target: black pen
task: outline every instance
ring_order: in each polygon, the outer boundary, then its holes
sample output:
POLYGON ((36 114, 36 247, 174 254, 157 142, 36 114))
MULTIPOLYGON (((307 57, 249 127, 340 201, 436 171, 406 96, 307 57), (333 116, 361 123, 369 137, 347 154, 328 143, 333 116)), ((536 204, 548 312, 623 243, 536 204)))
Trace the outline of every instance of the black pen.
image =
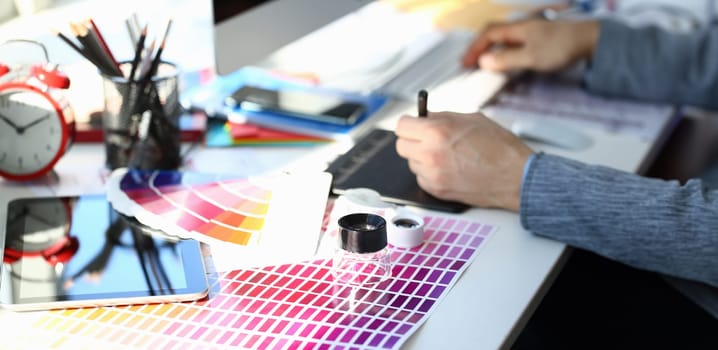
POLYGON ((427 108, 428 97, 428 93, 427 91, 422 89, 418 93, 418 101, 417 99, 418 106, 418 116, 421 117, 426 117, 428 113, 427 108))

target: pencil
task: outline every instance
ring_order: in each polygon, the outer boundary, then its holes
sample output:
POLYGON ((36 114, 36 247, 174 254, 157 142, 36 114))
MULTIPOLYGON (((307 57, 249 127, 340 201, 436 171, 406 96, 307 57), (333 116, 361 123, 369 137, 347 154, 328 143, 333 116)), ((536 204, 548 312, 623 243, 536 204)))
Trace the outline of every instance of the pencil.
POLYGON ((141 27, 138 15, 135 11, 134 13, 131 14, 131 23, 133 27, 135 33, 139 33, 141 31, 141 27))
POLYGON ((80 30, 77 24, 73 22, 69 23, 70 30, 75 38, 81 44, 78 45, 81 49, 85 57, 99 69, 102 69, 102 66, 97 57, 90 50, 86 42, 86 38, 80 35, 80 30))
POLYGON ((156 52, 155 56, 149 64, 149 66, 140 80, 147 81, 151 79, 157 72, 161 58, 162 53, 164 49, 165 42, 163 40, 156 52))
POLYGON ((134 76, 137 70, 138 65, 139 65, 142 54, 144 48, 144 44, 147 34, 147 25, 145 25, 141 32, 139 37, 136 43, 135 54, 132 63, 130 72, 127 78, 131 81, 134 80, 134 76))
POLYGON ((89 60, 91 60, 90 59, 83 50, 84 48, 80 46, 58 30, 55 29, 51 29, 54 33, 56 35, 78 53, 85 58, 89 60))
POLYGON ((122 76, 122 72, 121 72, 119 64, 113 54, 107 43, 104 38, 94 20, 90 18, 87 21, 87 25, 90 31, 96 39, 105 53, 106 53, 107 57, 114 68, 115 73, 119 76, 122 76))
POLYGON ((160 63, 162 54, 165 47, 166 40, 173 20, 169 19, 167 23, 160 45, 156 52, 156 53, 144 78, 142 79, 149 79, 156 74, 160 63))
POLYGON ((113 67, 106 53, 100 46, 99 42, 91 34, 87 26, 77 23, 70 22, 71 26, 76 37, 85 47, 88 53, 90 53, 95 59, 97 68, 107 75, 112 76, 116 75, 116 67, 113 67))
POLYGON ((421 117, 426 117, 428 113, 427 107, 428 97, 428 92, 425 90, 420 90, 418 93, 418 97, 417 101, 418 107, 418 116, 421 117))
POLYGON ((138 35, 136 31, 135 30, 130 18, 127 18, 125 21, 127 31, 131 42, 131 46, 134 48, 138 40, 138 35))
POLYGON ((152 39, 149 44, 145 46, 144 50, 142 52, 140 61, 138 66, 136 72, 135 76, 133 80, 137 81, 141 81, 147 77, 153 60, 153 53, 155 50, 156 43, 156 39, 152 39))

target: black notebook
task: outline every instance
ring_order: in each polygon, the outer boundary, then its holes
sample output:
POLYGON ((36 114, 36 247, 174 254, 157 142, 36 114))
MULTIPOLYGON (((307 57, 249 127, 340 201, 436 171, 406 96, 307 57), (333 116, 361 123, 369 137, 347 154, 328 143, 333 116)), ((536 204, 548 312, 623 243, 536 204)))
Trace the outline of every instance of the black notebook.
POLYGON ((385 201, 401 205, 410 205, 433 210, 457 213, 466 210, 468 206, 461 203, 441 200, 422 190, 417 184, 415 175, 410 171, 407 161, 398 155, 395 148, 396 136, 392 131, 381 129, 372 129, 368 134, 360 139, 349 151, 332 162, 326 171, 333 175, 332 186, 332 194, 341 195, 348 189, 357 188, 369 188, 378 192, 385 201))

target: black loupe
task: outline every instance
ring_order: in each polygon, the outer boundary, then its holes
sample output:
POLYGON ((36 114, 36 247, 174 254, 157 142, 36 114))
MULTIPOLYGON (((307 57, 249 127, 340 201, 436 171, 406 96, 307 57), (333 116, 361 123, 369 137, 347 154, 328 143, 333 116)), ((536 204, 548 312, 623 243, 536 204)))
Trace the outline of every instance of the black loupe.
POLYGON ((341 239, 340 246, 343 250, 355 253, 371 253, 379 251, 383 249, 387 246, 387 239, 386 222, 381 216, 367 213, 356 213, 341 217, 338 221, 340 229, 340 237, 341 239))

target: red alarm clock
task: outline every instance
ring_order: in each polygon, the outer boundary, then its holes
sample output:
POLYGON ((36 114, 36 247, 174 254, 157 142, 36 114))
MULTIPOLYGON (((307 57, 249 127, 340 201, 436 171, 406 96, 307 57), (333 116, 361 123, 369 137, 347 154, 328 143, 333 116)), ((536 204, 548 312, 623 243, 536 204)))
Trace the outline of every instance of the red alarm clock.
POLYGON ((40 177, 50 172, 58 161, 70 147, 74 138, 74 113, 61 92, 70 86, 70 79, 53 64, 49 63, 47 52, 42 44, 27 40, 13 40, 12 42, 32 43, 40 46, 45 56, 45 63, 21 64, 10 65, 0 62, 0 176, 14 180, 28 180, 40 177))

